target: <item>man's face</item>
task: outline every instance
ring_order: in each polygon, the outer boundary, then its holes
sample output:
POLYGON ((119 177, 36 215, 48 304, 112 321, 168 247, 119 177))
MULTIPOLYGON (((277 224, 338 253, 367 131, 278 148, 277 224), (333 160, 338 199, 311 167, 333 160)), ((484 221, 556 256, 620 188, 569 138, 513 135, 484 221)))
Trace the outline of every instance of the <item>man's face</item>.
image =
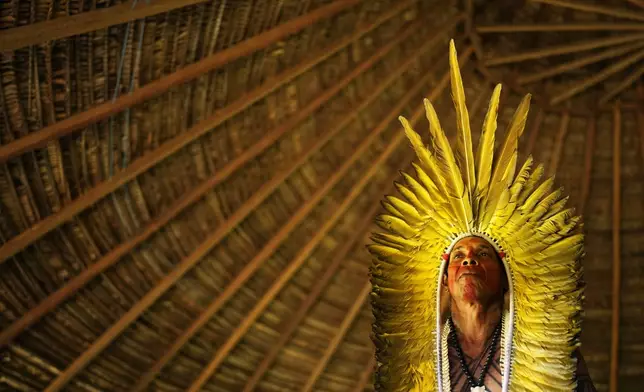
POLYGON ((502 292, 503 286, 502 278, 504 276, 501 263, 493 247, 484 239, 475 236, 465 238, 456 243, 449 256, 447 283, 451 296, 469 302, 482 302, 497 296, 502 292))

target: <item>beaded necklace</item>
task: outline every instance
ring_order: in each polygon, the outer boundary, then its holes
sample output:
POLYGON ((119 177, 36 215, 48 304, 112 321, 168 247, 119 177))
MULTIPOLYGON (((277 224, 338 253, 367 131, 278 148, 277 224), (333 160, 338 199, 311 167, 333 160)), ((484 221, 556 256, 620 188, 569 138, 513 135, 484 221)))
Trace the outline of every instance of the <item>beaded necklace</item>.
POLYGON ((484 379, 487 374, 496 350, 496 345, 498 344, 501 333, 501 328, 503 320, 503 316, 496 327, 493 333, 492 340, 490 344, 490 348, 488 353, 482 370, 477 381, 475 380, 470 370, 465 361, 464 355, 456 334, 456 329, 452 319, 450 316, 449 320, 451 332, 450 337, 456 350, 456 353, 463 371, 469 383, 471 392, 486 392, 487 390, 484 385, 484 379))

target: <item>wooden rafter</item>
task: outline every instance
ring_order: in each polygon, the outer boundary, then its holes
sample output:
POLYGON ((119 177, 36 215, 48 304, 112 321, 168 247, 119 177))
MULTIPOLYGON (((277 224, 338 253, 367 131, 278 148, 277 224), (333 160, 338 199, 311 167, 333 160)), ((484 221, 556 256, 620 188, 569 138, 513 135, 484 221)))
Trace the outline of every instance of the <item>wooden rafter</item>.
POLYGON ((370 281, 366 280, 360 292, 347 313, 333 338, 324 353, 322 357, 318 362, 312 373, 307 380, 304 386, 301 390, 303 392, 309 392, 314 388, 315 384, 333 355, 344 338, 348 330, 353 323, 366 301, 371 290, 371 286, 370 281))
POLYGON ((375 354, 372 354, 359 378, 358 382, 353 390, 355 392, 363 392, 365 387, 370 381, 373 374, 376 363, 375 354))
MULTIPOLYGON (((281 288, 274 285, 242 323, 214 356, 188 390, 191 392, 199 390, 210 378, 224 360, 227 354, 234 346, 270 302, 274 296, 278 293, 281 288)), ((358 149, 366 150, 371 140, 386 130, 390 124, 408 104, 407 100, 402 100, 399 104, 395 106, 385 118, 370 135, 370 139, 366 139, 358 149)), ((402 143, 405 137, 404 133, 398 133, 388 145, 387 150, 381 154, 383 159, 392 154, 402 143)), ((429 99, 434 100, 445 89, 449 81, 449 72, 447 72, 432 92, 429 99)), ((428 83, 429 77, 434 73, 428 71, 424 79, 417 84, 415 88, 411 90, 408 99, 410 99, 419 93, 421 89, 428 83)), ((459 58, 461 63, 466 62, 473 51, 472 47, 468 47, 459 58)), ((424 109, 421 104, 412 117, 411 122, 416 123, 420 118, 424 109)), ((380 163, 379 160, 372 164, 368 173, 375 174, 380 163)), ((284 284, 290 279, 290 275, 283 275, 277 280, 280 281, 284 277, 284 284)), ((354 162, 347 161, 343 166, 347 171, 351 166, 346 163, 352 163, 354 162)), ((296 271, 299 266, 292 268, 292 274, 296 271)), ((349 205, 352 201, 347 198, 349 205)), ((342 172, 338 171, 336 175, 342 172)))
POLYGON ((89 11, 74 15, 67 16, 4 30, 0 32, 0 52, 5 52, 40 44, 95 31, 119 24, 125 23, 139 19, 206 2, 206 0, 157 0, 153 1, 137 1, 134 6, 134 1, 128 1, 106 8, 89 11))
POLYGON ((640 81, 637 85, 637 90, 639 102, 639 110, 636 110, 637 116, 637 125, 639 134, 640 148, 640 157, 642 160, 642 169, 644 172, 644 84, 640 81))
MULTIPOLYGON (((329 48, 324 48, 303 62, 292 68, 285 71, 223 108, 217 111, 210 117, 202 121, 178 136, 169 140, 154 150, 135 161, 125 169, 114 176, 110 180, 104 181, 70 203, 58 212, 45 218, 26 231, 14 237, 0 247, 0 263, 5 261, 43 236, 69 220, 106 196, 135 178, 140 174, 153 167, 168 157, 212 130, 281 86, 310 69, 322 61, 361 37, 363 35, 388 19, 383 17, 370 26, 345 39, 329 48)), ((273 143, 281 135, 273 134, 274 140, 263 140, 256 153, 258 154, 273 143)), ((372 56, 367 62, 374 63, 378 60, 377 56, 372 56)), ((455 24, 462 19, 462 15, 450 21, 455 24)), ((246 157, 242 164, 256 155, 246 157)), ((320 105, 325 101, 319 97, 320 105)), ((382 50, 375 53, 382 56, 382 50)), ((252 153, 250 149, 244 155, 252 153)), ((371 66, 363 62, 366 67, 371 66)))
POLYGON ((606 68, 600 72, 586 79, 580 83, 567 89, 562 93, 552 98, 550 102, 553 105, 560 103, 580 93, 613 75, 621 71, 644 58, 644 49, 637 52, 606 68))
MULTIPOLYGON (((59 390, 63 387, 81 370, 86 366, 132 323, 189 270, 194 266, 211 250, 215 243, 223 238, 222 233, 225 229, 227 233, 233 227, 222 227, 206 239, 195 251, 185 258, 164 278, 120 319, 105 332, 63 372, 49 385, 46 391, 51 392, 59 390)), ((291 218, 254 258, 216 300, 222 303, 241 287, 241 286, 261 264, 288 236, 316 205, 346 173, 353 164, 379 135, 383 131, 371 133, 345 162, 333 175, 291 218)), ((239 209, 233 216, 241 215, 239 209)), ((467 55, 471 51, 466 51, 467 55)))
POLYGON ((584 155, 584 174, 581 181, 581 194, 579 204, 579 213, 583 215, 584 214, 586 205, 589 197, 592 174, 593 155, 596 136, 596 119, 595 115, 591 115, 588 121, 589 122, 586 135, 586 141, 584 155))
POLYGON ((618 57, 644 47, 644 43, 640 42, 637 42, 619 47, 608 49, 599 53, 569 61, 543 71, 526 75, 518 78, 517 83, 521 85, 538 82, 546 78, 552 77, 570 71, 579 69, 590 64, 596 63, 608 59, 618 57))
POLYGON ((622 44, 644 39, 644 34, 640 33, 632 34, 613 37, 590 40, 573 44, 561 45, 526 52, 512 55, 493 58, 489 59, 485 62, 486 66, 496 66, 500 65, 520 62, 530 60, 540 59, 546 57, 568 54, 622 44))
POLYGON ((625 0, 628 2, 634 5, 644 9, 644 0, 625 0))
POLYGON ((610 16, 618 18, 644 21, 644 12, 639 12, 629 9, 623 9, 612 6, 603 6, 576 1, 562 0, 529 0, 536 3, 548 4, 552 5, 576 10, 586 12, 610 16))
POLYGON ((539 108, 536 116, 531 125, 530 134, 525 152, 526 156, 531 155, 537 140, 541 127, 545 114, 543 108, 539 108))
POLYGON ((613 116, 613 159, 612 220, 612 265, 613 271, 612 278, 612 311, 611 338, 609 392, 618 392, 619 364, 619 336, 620 314, 621 262, 621 146, 622 122, 619 102, 614 105, 613 116))
POLYGON ((644 74, 644 63, 642 63, 623 80, 617 85, 612 89, 605 94, 600 100, 600 104, 604 105, 614 98, 620 93, 626 89, 634 85, 637 80, 644 74))
POLYGON ((559 128, 553 149, 549 167, 548 168, 548 177, 554 176, 556 174, 559 164, 559 163, 569 126, 570 119, 570 115, 568 111, 565 111, 561 116, 560 124, 559 128))
POLYGON ((536 32, 573 32, 596 31, 639 31, 644 30, 644 25, 640 23, 564 23, 560 24, 536 24, 518 25, 514 24, 504 25, 494 25, 480 26, 476 27, 476 32, 480 34, 503 33, 536 32))
MULTIPOLYGON (((319 8, 305 15, 289 21, 263 33, 187 66, 171 74, 149 83, 143 86, 129 94, 120 96, 117 100, 100 104, 83 112, 51 125, 37 132, 31 133, 8 144, 0 146, 0 164, 25 152, 44 146, 49 142, 100 121, 168 91, 171 88, 191 81, 206 73, 219 68, 237 59, 251 54, 303 29, 318 21, 329 18, 343 10, 360 2, 362 0, 338 0, 330 4, 319 8)), ((395 15, 416 1, 408 0, 386 13, 395 15)))
MULTIPOLYGON (((121 257, 130 252, 163 227, 175 217, 240 168, 244 166, 247 162, 276 141, 279 137, 292 129, 326 101, 315 98, 310 104, 300 109, 297 114, 285 121, 237 158, 233 160, 204 182, 182 197, 174 202, 167 210, 141 230, 139 234, 118 246, 72 279, 65 285, 0 333, 0 347, 5 345, 12 339, 87 284, 96 276, 119 261, 121 257)), ((437 41, 436 38, 429 40, 412 56, 392 72, 389 77, 377 86, 359 106, 353 108, 338 122, 329 128, 316 143, 293 160, 290 170, 284 171, 276 175, 269 183, 274 185, 264 187, 264 195, 268 196, 273 188, 278 187, 290 173, 298 168, 298 162, 305 162, 308 157, 333 137, 348 124, 407 69, 412 66, 417 57, 426 52, 437 41)), ((330 88, 335 90, 337 86, 346 86, 351 78, 344 78, 330 88)), ((223 226, 231 227, 237 223, 230 219, 223 226)), ((329 91, 321 93, 320 97, 329 97, 329 91)), ((247 211, 252 210, 252 206, 248 205, 247 211)), ((264 198, 258 198, 259 203, 264 198)), ((243 219, 245 215, 239 218, 243 219)))

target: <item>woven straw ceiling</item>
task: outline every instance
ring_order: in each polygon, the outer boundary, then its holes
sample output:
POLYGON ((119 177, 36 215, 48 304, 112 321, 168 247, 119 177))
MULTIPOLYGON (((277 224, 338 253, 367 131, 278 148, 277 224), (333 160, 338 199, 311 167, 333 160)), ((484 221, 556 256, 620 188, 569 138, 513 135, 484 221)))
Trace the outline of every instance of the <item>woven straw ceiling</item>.
POLYGON ((359 391, 371 389, 373 358, 365 244, 383 193, 394 193, 393 182, 413 158, 396 119, 401 113, 424 127, 422 97, 435 101, 444 125, 453 123, 446 58, 448 38, 456 38, 474 128, 479 128, 494 82, 506 82, 499 122, 503 130, 524 91, 537 94, 521 151, 534 154, 570 193, 572 203, 585 213, 587 302, 582 350, 599 391, 639 391, 644 369, 644 340, 638 332, 644 320, 638 293, 644 291, 643 201, 644 123, 636 78, 608 100, 606 95, 639 70, 641 58, 564 99, 554 99, 612 65, 641 51, 640 39, 516 63, 493 64, 497 58, 569 43, 639 34, 639 26, 603 11, 624 8, 631 19, 644 14, 641 0, 610 1, 590 12, 563 0, 471 2, 428 0, 153 0, 135 3, 101 2, 16 2, 0 4, 0 114, 0 390, 45 391, 359 391), (539 24, 628 23, 630 32, 622 28, 559 32, 539 24), (593 55, 605 58, 531 83, 525 80, 568 61, 579 61, 593 55), (513 22, 528 25, 521 30, 496 26, 513 22))

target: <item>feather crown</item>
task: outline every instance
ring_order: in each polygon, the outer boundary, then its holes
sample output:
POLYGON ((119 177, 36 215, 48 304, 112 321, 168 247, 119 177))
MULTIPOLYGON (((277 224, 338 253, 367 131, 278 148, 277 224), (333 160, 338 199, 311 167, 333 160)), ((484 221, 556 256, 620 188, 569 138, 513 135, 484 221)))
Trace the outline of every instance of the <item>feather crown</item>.
POLYGON ((440 319, 440 282, 446 263, 442 258, 460 238, 475 235, 488 240, 502 255, 510 286, 510 304, 504 320, 501 359, 504 391, 572 391, 576 383, 574 379, 575 361, 571 354, 579 344, 583 290, 581 263, 583 248, 580 219, 567 205, 561 189, 553 190, 553 177, 542 181, 543 165, 532 170, 533 161, 530 156, 516 172, 518 141, 524 130, 529 108, 530 94, 522 100, 508 126, 505 139, 495 153, 495 136, 501 85, 497 85, 492 94, 475 155, 464 90, 454 44, 451 40, 449 56, 452 96, 456 113, 457 143, 453 151, 431 103, 425 99, 431 149, 427 147, 405 118, 399 118, 417 157, 414 177, 403 172, 404 184, 397 187, 402 197, 386 196, 383 205, 386 212, 375 220, 384 232, 373 233, 368 249, 374 257, 370 270, 372 288, 371 299, 374 318, 372 338, 376 347, 376 391, 450 391, 444 323, 440 319))

